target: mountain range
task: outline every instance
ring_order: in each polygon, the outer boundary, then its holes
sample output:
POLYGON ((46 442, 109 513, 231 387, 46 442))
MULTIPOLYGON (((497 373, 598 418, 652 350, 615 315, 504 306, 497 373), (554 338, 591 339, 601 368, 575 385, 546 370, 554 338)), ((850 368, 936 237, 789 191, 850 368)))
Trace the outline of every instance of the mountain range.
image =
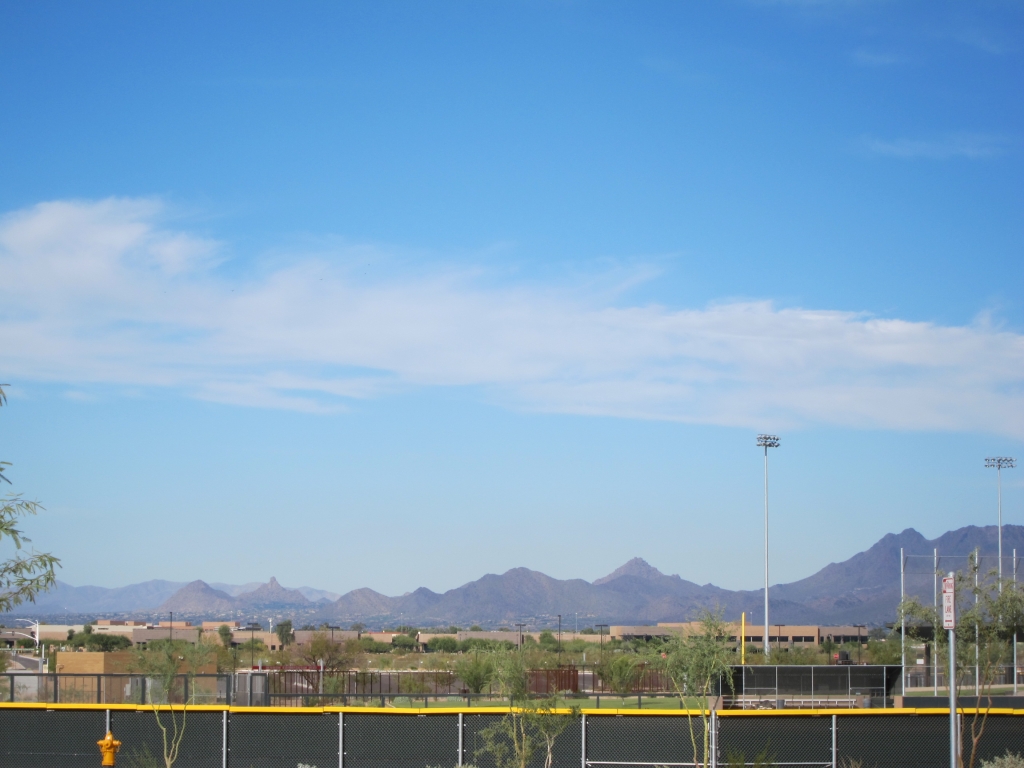
MULTIPOLYGON (((585 623, 638 624, 686 620, 702 607, 720 608, 728 619, 738 618, 742 610, 755 621, 763 608, 763 590, 727 590, 710 584, 700 585, 661 571, 637 557, 592 583, 581 579, 560 580, 526 568, 515 568, 499 575, 491 574, 441 594, 422 588, 395 598, 362 587, 342 595, 306 587, 288 590, 274 578, 264 584, 229 585, 220 583, 151 581, 120 588, 74 587, 61 583, 34 605, 20 607, 20 616, 100 615, 146 615, 174 613, 182 617, 221 619, 271 615, 292 618, 298 623, 361 623, 371 626, 403 624, 437 626, 478 624, 487 628, 524 622, 532 626, 552 626, 560 613, 565 621, 577 614, 585 623)), ((772 623, 817 624, 880 624, 893 619, 900 595, 900 549, 907 555, 906 591, 930 603, 933 589, 933 550, 941 552, 940 568, 954 570, 964 567, 967 554, 978 548, 985 569, 996 567, 997 527, 968 526, 929 540, 913 529, 885 536, 870 548, 840 563, 832 563, 806 579, 770 587, 772 623)), ((1003 526, 1004 570, 1012 571, 1010 554, 1015 548, 1024 554, 1024 526, 1003 526)))

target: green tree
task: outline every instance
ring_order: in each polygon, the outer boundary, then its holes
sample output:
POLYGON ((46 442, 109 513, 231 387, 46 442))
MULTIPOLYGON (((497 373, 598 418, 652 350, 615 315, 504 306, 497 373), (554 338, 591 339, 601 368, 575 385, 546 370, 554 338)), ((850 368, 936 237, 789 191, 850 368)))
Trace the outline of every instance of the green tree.
POLYGON ((130 649, 132 645, 131 640, 123 635, 111 635, 83 632, 75 636, 71 642, 72 647, 81 647, 94 652, 109 652, 130 649))
POLYGON ((695 760, 702 753, 702 764, 707 768, 710 764, 710 744, 711 708, 708 701, 724 683, 732 687, 731 665, 734 660, 733 649, 726 644, 728 632, 720 613, 704 610, 698 617, 696 631, 686 635, 672 638, 665 646, 664 668, 684 707, 689 699, 694 699, 699 709, 703 740, 702 749, 698 747, 694 720, 687 706, 688 723, 695 760))
POLYGON ((442 652, 453 653, 457 651, 458 647, 458 642, 454 637, 448 636, 433 637, 428 644, 429 650, 435 652, 442 652))
POLYGON ((218 635, 222 645, 225 648, 230 648, 233 641, 233 634, 230 628, 226 624, 222 624, 218 629, 218 635))
MULTIPOLYGON (((34 602, 37 596, 53 587, 56 582, 55 569, 61 565, 59 559, 50 554, 33 551, 23 553, 24 545, 31 543, 19 527, 19 520, 27 516, 35 515, 43 508, 37 502, 24 500, 19 494, 8 494, 0 500, 0 543, 7 541, 15 548, 14 556, 0 563, 0 613, 4 613, 25 602, 34 602)), ((12 483, 4 474, 11 463, 0 461, 0 482, 12 483)), ((8 402, 3 387, 9 385, 0 385, 0 407, 8 402)))
POLYGON ((301 647, 297 652, 297 657, 304 668, 300 674, 313 689, 318 690, 324 674, 336 678, 337 673, 351 668, 360 649, 358 641, 348 640, 341 642, 333 640, 327 632, 317 631, 312 636, 309 643, 301 647))
MULTIPOLYGON (((977 668, 977 683, 981 696, 970 721, 971 752, 968 758, 962 760, 962 765, 975 768, 992 703, 992 688, 1003 667, 1012 662, 1012 643, 1024 630, 1024 586, 1007 578, 1000 583, 995 572, 981 573, 976 555, 972 555, 966 570, 955 574, 956 603, 958 608, 954 686, 961 690, 968 673, 977 668)), ((941 626, 941 617, 932 606, 924 606, 914 597, 898 606, 897 625, 906 622, 908 638, 916 638, 932 628, 941 626)), ((939 631, 932 641, 941 666, 949 669, 948 632, 939 631)))
POLYGON ((636 688, 644 667, 642 659, 634 653, 616 654, 606 661, 601 662, 597 667, 598 674, 607 687, 621 696, 625 696, 633 692, 636 688))
POLYGON ((509 700, 509 708, 504 717, 481 731, 482 746, 476 755, 491 754, 497 768, 528 768, 536 755, 543 752, 545 768, 552 768, 555 741, 579 715, 579 709, 558 710, 555 696, 540 700, 530 700, 529 695, 529 674, 522 652, 508 651, 494 655, 493 680, 500 694, 509 700))
POLYGON ((280 622, 275 630, 275 634, 277 635, 281 648, 287 647, 291 641, 293 636, 293 625, 291 620, 285 620, 280 622))
POLYGON ((178 759, 181 744, 186 732, 187 713, 195 698, 194 677, 202 667, 210 662, 213 652, 210 646, 199 643, 193 645, 181 640, 159 640, 149 644, 147 648, 137 650, 132 661, 132 671, 141 673, 154 681, 158 689, 150 694, 150 705, 162 735, 163 757, 165 768, 171 768, 178 759))
POLYGON ((455 664, 455 672, 457 676, 471 693, 478 694, 482 693, 484 689, 488 687, 494 673, 494 665, 491 656, 477 652, 464 656, 455 664))

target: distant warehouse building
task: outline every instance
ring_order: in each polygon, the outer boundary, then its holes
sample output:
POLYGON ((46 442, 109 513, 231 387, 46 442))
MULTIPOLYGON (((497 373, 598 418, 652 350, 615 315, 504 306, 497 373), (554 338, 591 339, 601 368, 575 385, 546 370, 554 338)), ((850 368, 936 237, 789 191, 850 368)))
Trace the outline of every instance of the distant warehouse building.
MULTIPOLYGON (((774 646, 798 648, 819 646, 827 640, 838 644, 853 642, 867 643, 869 630, 864 626, 770 625, 768 641, 774 646)), ((622 640, 664 638, 674 636, 682 636, 702 631, 699 622, 663 623, 651 626, 609 626, 609 637, 622 640)), ((764 625, 746 623, 744 633, 744 642, 748 644, 764 645, 764 625)), ((727 622, 728 642, 737 643, 741 630, 741 622, 727 622)))

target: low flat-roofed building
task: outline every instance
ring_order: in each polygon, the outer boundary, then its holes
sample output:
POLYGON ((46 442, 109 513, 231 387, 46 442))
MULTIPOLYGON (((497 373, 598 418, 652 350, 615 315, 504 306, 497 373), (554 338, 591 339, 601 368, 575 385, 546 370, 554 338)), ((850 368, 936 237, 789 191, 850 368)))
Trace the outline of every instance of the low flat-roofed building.
POLYGON ((134 628, 131 637, 134 645, 144 645, 156 640, 182 640, 194 644, 200 641, 202 630, 198 628, 189 626, 188 628, 169 627, 163 628, 134 628))
MULTIPOLYGON (((768 642, 783 647, 817 647, 827 640, 840 644, 854 642, 866 643, 868 638, 868 627, 850 625, 840 626, 802 625, 770 625, 768 642)), ((702 631, 700 622, 662 622, 655 625, 609 626, 609 636, 614 639, 651 639, 657 637, 681 636, 702 631)), ((742 633, 746 644, 764 645, 764 625, 746 623, 742 633)), ((734 621, 725 623, 729 643, 738 643, 741 632, 741 622, 734 621)))
POLYGON ((98 652, 81 651, 75 652, 58 651, 56 655, 56 671, 61 674, 106 674, 125 673, 130 671, 134 654, 130 651, 98 652))
POLYGON ((353 630, 343 630, 318 629, 314 630, 295 630, 293 633, 293 638, 290 644, 299 647, 305 646, 312 642, 315 635, 322 634, 336 643, 343 643, 350 640, 358 640, 360 637, 360 632, 353 630))

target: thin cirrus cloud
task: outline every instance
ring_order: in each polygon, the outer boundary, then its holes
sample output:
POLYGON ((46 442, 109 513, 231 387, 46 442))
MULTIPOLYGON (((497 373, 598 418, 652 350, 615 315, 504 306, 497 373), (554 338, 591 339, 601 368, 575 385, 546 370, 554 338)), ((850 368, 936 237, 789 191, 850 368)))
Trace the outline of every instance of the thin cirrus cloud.
POLYGON ((1008 137, 996 134, 974 133, 958 133, 935 139, 884 139, 869 137, 863 139, 864 147, 868 154, 907 159, 920 159, 945 160, 958 158, 971 159, 987 159, 1005 154, 1010 148, 1008 137))
POLYGON ((512 407, 543 411, 755 427, 827 424, 874 428, 983 431, 1024 437, 1024 336, 986 325, 946 326, 837 311, 776 307, 766 301, 719 303, 696 309, 630 304, 585 288, 484 284, 478 275, 442 270, 383 281, 356 277, 343 266, 362 253, 341 249, 330 258, 299 256, 240 278, 220 263, 221 245, 168 226, 158 200, 49 201, 0 219, 0 368, 7 379, 63 382, 78 390, 88 384, 171 388, 190 396, 239 405, 317 411, 342 408, 354 401, 422 387, 466 387, 512 407))

